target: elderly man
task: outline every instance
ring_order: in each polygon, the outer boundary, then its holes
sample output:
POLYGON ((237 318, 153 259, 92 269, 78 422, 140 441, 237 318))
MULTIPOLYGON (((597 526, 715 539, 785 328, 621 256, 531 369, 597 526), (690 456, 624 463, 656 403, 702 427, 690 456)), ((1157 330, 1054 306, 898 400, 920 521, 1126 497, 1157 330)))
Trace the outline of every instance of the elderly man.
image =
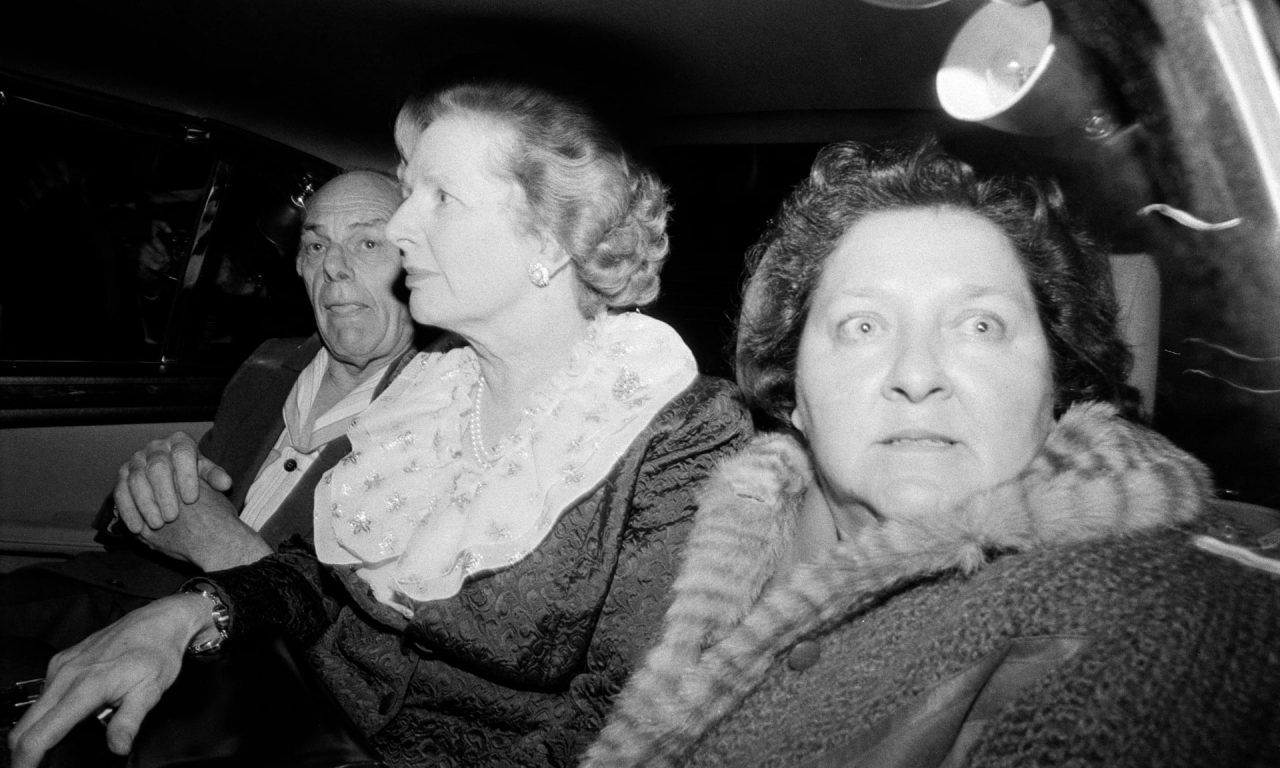
POLYGON ((259 560, 292 536, 310 532, 313 490, 321 475, 350 450, 344 431, 352 418, 364 410, 414 352, 414 327, 398 290, 401 266, 398 248, 385 239, 385 225, 401 201, 398 185, 391 177, 367 170, 342 174, 325 185, 307 202, 297 263, 315 314, 319 336, 304 340, 270 340, 255 351, 226 386, 212 428, 198 444, 184 432, 151 442, 122 466, 113 495, 116 533, 125 528, 160 557, 137 546, 80 556, 64 564, 30 567, 0 579, 0 631, 39 639, 53 648, 65 647, 147 601, 172 592, 198 570, 218 570, 259 560))

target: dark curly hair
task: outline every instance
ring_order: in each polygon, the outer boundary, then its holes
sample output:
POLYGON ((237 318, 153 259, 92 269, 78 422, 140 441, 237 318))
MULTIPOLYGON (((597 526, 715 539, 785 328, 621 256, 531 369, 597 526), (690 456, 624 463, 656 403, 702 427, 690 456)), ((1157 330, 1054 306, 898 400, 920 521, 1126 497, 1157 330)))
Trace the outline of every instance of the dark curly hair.
POLYGON ((973 168, 942 150, 934 141, 913 145, 889 144, 877 147, 846 140, 821 149, 806 180, 797 186, 747 256, 747 280, 737 331, 736 365, 738 382, 752 408, 775 423, 768 426, 786 428, 795 405, 795 378, 800 337, 826 260, 844 234, 861 219, 873 213, 905 208, 944 207, 973 212, 997 226, 1012 242, 1026 273, 1049 346, 1053 369, 1055 417, 1075 402, 1097 400, 1115 403, 1130 417, 1137 416, 1138 392, 1125 382, 1132 358, 1117 325, 1118 312, 1108 257, 1090 240, 1072 226, 1057 184, 1030 178, 980 177, 973 168))
POLYGON ((510 81, 478 79, 461 81, 409 99, 401 108, 396 124, 409 124, 418 132, 443 116, 460 113, 481 117, 511 130, 512 137, 495 164, 495 172, 521 186, 529 206, 529 230, 551 235, 571 258, 579 283, 579 304, 585 316, 594 316, 601 307, 622 308, 645 306, 656 299, 660 286, 660 272, 670 248, 666 228, 670 208, 665 187, 654 174, 635 163, 596 117, 573 99, 535 86, 510 81))

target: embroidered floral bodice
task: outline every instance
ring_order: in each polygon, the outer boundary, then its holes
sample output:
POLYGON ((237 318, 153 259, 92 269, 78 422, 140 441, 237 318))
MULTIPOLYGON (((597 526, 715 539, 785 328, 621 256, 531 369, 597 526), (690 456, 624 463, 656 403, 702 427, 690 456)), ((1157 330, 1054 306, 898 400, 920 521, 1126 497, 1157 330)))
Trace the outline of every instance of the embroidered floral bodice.
POLYGON ((420 355, 348 430, 353 450, 317 485, 314 510, 317 555, 327 564, 355 564, 380 601, 410 614, 411 603, 454 596, 467 576, 518 562, 541 542, 562 511, 593 489, 661 408, 695 379, 698 370, 691 352, 670 326, 636 312, 598 317, 573 351, 568 365, 532 396, 516 430, 488 452, 494 461, 482 465, 468 449, 468 423, 478 389, 480 370, 470 347, 420 355))

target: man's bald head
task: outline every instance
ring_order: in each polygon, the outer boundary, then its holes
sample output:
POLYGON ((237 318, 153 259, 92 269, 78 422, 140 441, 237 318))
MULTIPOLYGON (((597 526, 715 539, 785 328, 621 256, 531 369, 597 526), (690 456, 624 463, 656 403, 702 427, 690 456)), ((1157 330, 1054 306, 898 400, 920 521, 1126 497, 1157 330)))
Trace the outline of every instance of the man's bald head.
POLYGON ((389 219, 403 200, 398 181, 394 176, 371 170, 355 170, 338 175, 325 184, 306 201, 305 208, 306 219, 314 213, 318 214, 328 211, 347 211, 356 209, 382 213, 384 219, 389 219))
POLYGON ((400 250, 386 238, 386 225, 402 201, 399 184, 393 177, 373 171, 353 171, 339 175, 324 185, 306 202, 297 266, 298 274, 303 278, 316 318, 318 329, 333 359, 353 375, 361 375, 373 364, 387 361, 409 348, 413 337, 412 320, 397 290, 401 277, 400 250))

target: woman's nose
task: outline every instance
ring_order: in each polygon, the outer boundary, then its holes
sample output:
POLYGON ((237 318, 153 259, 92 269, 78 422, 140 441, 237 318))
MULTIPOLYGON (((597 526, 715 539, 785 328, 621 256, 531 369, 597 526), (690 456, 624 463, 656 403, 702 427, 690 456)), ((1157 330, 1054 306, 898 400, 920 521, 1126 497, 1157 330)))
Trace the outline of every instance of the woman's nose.
POLYGON ((895 349, 893 361, 883 386, 883 394, 887 399, 908 401, 913 403, 920 402, 932 397, 948 397, 951 392, 951 386, 939 340, 928 334, 912 333, 901 336, 895 349))
POLYGON ((406 200, 397 209, 388 221, 386 229, 386 237, 402 251, 413 245, 412 230, 408 208, 408 201, 406 200))

